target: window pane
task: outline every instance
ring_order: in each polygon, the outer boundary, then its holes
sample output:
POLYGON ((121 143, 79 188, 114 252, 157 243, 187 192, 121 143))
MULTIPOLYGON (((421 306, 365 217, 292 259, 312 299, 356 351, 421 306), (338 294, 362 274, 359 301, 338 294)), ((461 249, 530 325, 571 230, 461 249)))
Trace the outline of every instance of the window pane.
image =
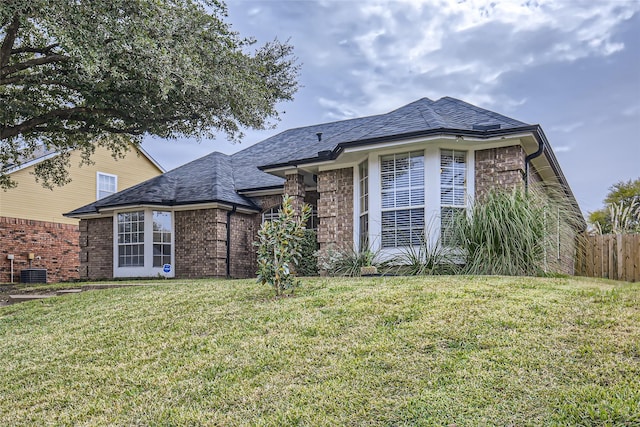
POLYGON ((381 157, 382 207, 382 247, 389 247, 405 246, 418 243, 419 237, 422 233, 424 228, 424 207, 425 200, 424 189, 424 157, 423 152, 417 151, 416 152, 396 154, 381 157), (411 207, 421 207, 418 209, 406 209, 411 207))
POLYGON ((100 173, 98 173, 97 178, 97 195, 98 199, 100 199, 115 193, 117 190, 117 177, 100 173))
POLYGON ((117 239, 118 243, 118 267, 128 267, 143 266, 144 262, 144 212, 139 212, 134 212, 120 213, 117 215, 118 227, 117 225, 118 233, 117 239))

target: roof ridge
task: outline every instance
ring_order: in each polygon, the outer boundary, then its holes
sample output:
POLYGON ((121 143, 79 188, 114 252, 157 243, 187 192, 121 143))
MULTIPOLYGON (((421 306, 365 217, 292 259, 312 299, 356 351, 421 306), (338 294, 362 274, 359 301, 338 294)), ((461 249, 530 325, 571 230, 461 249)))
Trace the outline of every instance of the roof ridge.
POLYGON ((508 119, 510 121, 526 125, 529 124, 502 114, 498 113, 494 111, 486 109, 459 99, 447 96, 446 96, 439 99, 436 103, 443 100, 449 102, 454 103, 459 105, 463 105, 479 114, 490 117, 490 118, 500 120, 508 119))
MULTIPOLYGON (((391 122, 394 121, 393 114, 399 111, 404 109, 409 110, 417 110, 417 111, 425 121, 428 125, 428 123, 422 114, 420 107, 424 102, 425 100, 431 103, 434 102, 426 96, 403 106, 397 108, 386 113, 368 117, 378 117, 383 118, 382 122, 377 127, 373 127, 370 131, 365 133, 361 137, 375 133, 378 130, 386 126, 391 122)), ((366 123, 362 123, 363 126, 366 123)), ((346 133, 346 131, 341 133, 346 133)))

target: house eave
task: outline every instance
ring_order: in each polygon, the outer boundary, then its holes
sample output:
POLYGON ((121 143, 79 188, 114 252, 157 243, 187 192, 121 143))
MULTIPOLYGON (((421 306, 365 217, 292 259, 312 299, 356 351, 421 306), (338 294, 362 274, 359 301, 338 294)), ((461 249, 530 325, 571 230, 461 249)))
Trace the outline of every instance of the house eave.
POLYGON ((98 208, 96 212, 72 214, 74 213, 68 213, 63 215, 71 218, 84 219, 98 218, 106 215, 110 215, 117 211, 123 211, 139 209, 163 209, 173 211, 182 211, 204 209, 215 209, 232 210, 235 205, 236 212, 253 214, 261 211, 258 207, 254 208, 245 206, 235 203, 224 201, 209 201, 192 203, 187 202, 181 203, 139 203, 115 205, 98 208))
POLYGON ((435 138, 469 138, 475 140, 482 141, 498 137, 513 136, 520 134, 530 134, 536 132, 539 126, 537 125, 513 128, 489 130, 466 130, 447 128, 430 129, 430 130, 414 132, 364 139, 356 141, 339 143, 333 150, 320 151, 317 156, 273 164, 259 166, 258 169, 270 173, 285 172, 292 168, 296 168, 300 166, 318 166, 330 163, 337 159, 342 152, 346 150, 364 146, 375 145, 392 142, 397 143, 408 140, 424 138, 434 139, 435 138))

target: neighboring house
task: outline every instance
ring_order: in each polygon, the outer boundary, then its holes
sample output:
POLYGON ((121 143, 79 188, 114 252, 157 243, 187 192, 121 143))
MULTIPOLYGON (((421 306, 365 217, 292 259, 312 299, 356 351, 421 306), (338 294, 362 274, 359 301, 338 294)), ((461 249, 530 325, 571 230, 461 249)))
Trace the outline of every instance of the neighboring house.
POLYGON ((424 98, 386 114, 290 129, 232 155, 215 152, 136 186, 70 212, 68 216, 81 219, 82 249, 82 277, 88 279, 166 275, 184 278, 211 276, 248 277, 255 275, 255 240, 260 223, 278 208, 283 193, 293 196, 295 204, 310 203, 317 212, 317 232, 321 251, 334 246, 360 248, 365 244, 388 255, 396 253, 404 246, 416 244, 429 223, 435 225, 436 231, 445 236, 454 214, 467 208, 475 197, 494 187, 512 188, 540 181, 560 186, 564 191, 563 199, 580 215, 579 209, 541 127, 527 124, 446 96, 436 101, 424 98))
POLYGON ((99 146, 91 158, 94 164, 79 165, 81 158, 78 150, 71 153, 70 183, 52 190, 45 188, 34 179, 33 172, 37 164, 57 154, 43 149, 17 166, 7 165, 3 166, 13 180, 18 183, 17 187, 5 191, 0 189, 0 283, 11 282, 11 255, 13 259, 14 282, 19 282, 21 271, 30 267, 47 270, 47 281, 54 282, 78 279, 80 263, 79 220, 62 215, 79 205, 89 203, 163 173, 164 169, 142 149, 133 147, 123 159, 114 159, 108 150, 99 146))

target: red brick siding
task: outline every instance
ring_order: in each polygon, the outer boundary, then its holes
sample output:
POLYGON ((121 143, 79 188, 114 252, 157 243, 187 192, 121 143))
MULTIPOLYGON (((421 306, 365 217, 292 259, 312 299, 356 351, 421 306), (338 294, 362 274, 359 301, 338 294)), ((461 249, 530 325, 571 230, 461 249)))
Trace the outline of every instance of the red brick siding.
POLYGON ((7 259, 7 255, 14 254, 14 282, 19 282, 21 270, 30 267, 28 254, 33 253, 36 258, 31 263, 31 268, 47 268, 47 281, 51 283, 74 280, 79 278, 78 270, 79 266, 79 249, 78 245, 79 233, 77 225, 62 224, 58 223, 5 217, 0 217, 0 283, 9 283, 11 279, 11 261, 7 259))
POLYGON ((113 217, 106 217, 95 219, 81 220, 80 225, 80 278, 86 280, 96 280, 113 278, 113 217))
POLYGON ((489 189, 496 188, 511 189, 521 187, 524 185, 523 179, 525 167, 525 153, 522 146, 512 146, 475 151, 475 195, 476 199, 480 199, 489 189))
POLYGON ((342 169, 320 172, 318 176, 318 214, 320 222, 318 228, 318 241, 320 245, 320 250, 324 250, 333 245, 340 247, 352 247, 353 241, 353 168, 342 169))

